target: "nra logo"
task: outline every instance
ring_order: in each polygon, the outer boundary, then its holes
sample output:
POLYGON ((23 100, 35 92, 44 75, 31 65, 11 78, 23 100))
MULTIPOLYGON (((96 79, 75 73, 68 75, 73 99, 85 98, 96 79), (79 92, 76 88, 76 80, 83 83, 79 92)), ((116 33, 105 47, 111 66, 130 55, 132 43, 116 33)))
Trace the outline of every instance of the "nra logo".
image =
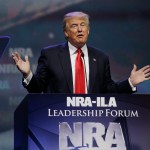
POLYGON ((73 125, 73 130, 71 127, 67 122, 61 122, 59 125, 59 150, 103 150, 126 150, 126 146, 125 142, 124 137, 120 123, 116 123, 110 122, 108 128, 105 127, 102 123, 98 122, 83 122, 85 123, 79 122, 74 122, 73 125))

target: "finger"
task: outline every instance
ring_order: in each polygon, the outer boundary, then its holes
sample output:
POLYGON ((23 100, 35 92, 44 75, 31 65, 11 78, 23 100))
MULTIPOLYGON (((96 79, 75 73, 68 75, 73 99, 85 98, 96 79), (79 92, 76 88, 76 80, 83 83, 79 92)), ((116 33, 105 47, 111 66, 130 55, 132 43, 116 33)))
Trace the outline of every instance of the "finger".
POLYGON ((145 70, 144 71, 145 74, 150 73, 150 68, 149 68, 145 70))
POLYGON ((11 54, 13 56, 11 57, 16 57, 16 53, 15 52, 11 54))
POLYGON ((29 59, 28 56, 25 56, 25 60, 26 62, 30 60, 29 59))
POLYGON ((18 52, 14 52, 14 53, 16 56, 19 61, 21 58, 20 54, 18 52))
POLYGON ((134 64, 133 63, 133 67, 132 71, 135 72, 137 70, 137 66, 134 64))
POLYGON ((13 58, 14 63, 16 64, 17 62, 15 58, 13 58))
POLYGON ((146 77, 145 80, 146 82, 146 80, 150 80, 150 77, 146 77))
POLYGON ((139 70, 141 70, 144 71, 148 69, 149 67, 150 69, 150 65, 146 65, 148 66, 145 66, 139 70))
POLYGON ((15 55, 11 57, 13 58, 13 59, 15 63, 18 61, 17 57, 15 55))
POLYGON ((12 55, 12 57, 16 55, 14 53, 10 54, 12 55))
POLYGON ((19 59, 18 55, 20 55, 16 52, 15 52, 13 53, 12 54, 12 58, 16 61, 20 60, 19 59))
POLYGON ((150 72, 146 74, 145 73, 145 78, 146 78, 150 77, 150 72))

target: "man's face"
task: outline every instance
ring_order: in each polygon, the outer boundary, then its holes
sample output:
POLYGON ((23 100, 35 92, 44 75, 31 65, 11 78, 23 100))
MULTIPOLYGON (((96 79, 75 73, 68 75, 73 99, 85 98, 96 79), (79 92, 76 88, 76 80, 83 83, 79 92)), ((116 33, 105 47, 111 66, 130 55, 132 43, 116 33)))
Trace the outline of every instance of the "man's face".
POLYGON ((68 41, 73 45, 78 48, 84 46, 84 45, 87 41, 89 32, 89 27, 88 23, 86 19, 81 17, 73 17, 69 19, 68 19, 66 23, 66 27, 64 32, 66 37, 67 37, 68 41))

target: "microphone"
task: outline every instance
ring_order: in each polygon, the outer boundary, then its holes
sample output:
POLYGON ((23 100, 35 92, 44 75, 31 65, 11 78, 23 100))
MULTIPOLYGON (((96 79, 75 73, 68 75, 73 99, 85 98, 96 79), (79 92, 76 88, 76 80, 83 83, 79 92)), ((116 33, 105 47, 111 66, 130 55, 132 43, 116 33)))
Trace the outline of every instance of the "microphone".
POLYGON ((86 85, 87 92, 88 94, 88 88, 87 77, 86 66, 84 57, 84 53, 82 51, 81 55, 82 59, 83 59, 85 72, 86 85))

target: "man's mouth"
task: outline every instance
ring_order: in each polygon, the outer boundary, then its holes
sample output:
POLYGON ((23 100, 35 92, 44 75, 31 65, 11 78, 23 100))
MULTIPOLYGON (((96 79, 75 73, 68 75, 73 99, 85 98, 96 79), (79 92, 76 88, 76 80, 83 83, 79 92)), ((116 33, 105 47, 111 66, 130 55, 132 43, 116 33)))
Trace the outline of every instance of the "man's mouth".
POLYGON ((78 38, 81 38, 85 35, 82 34, 77 35, 78 38))

